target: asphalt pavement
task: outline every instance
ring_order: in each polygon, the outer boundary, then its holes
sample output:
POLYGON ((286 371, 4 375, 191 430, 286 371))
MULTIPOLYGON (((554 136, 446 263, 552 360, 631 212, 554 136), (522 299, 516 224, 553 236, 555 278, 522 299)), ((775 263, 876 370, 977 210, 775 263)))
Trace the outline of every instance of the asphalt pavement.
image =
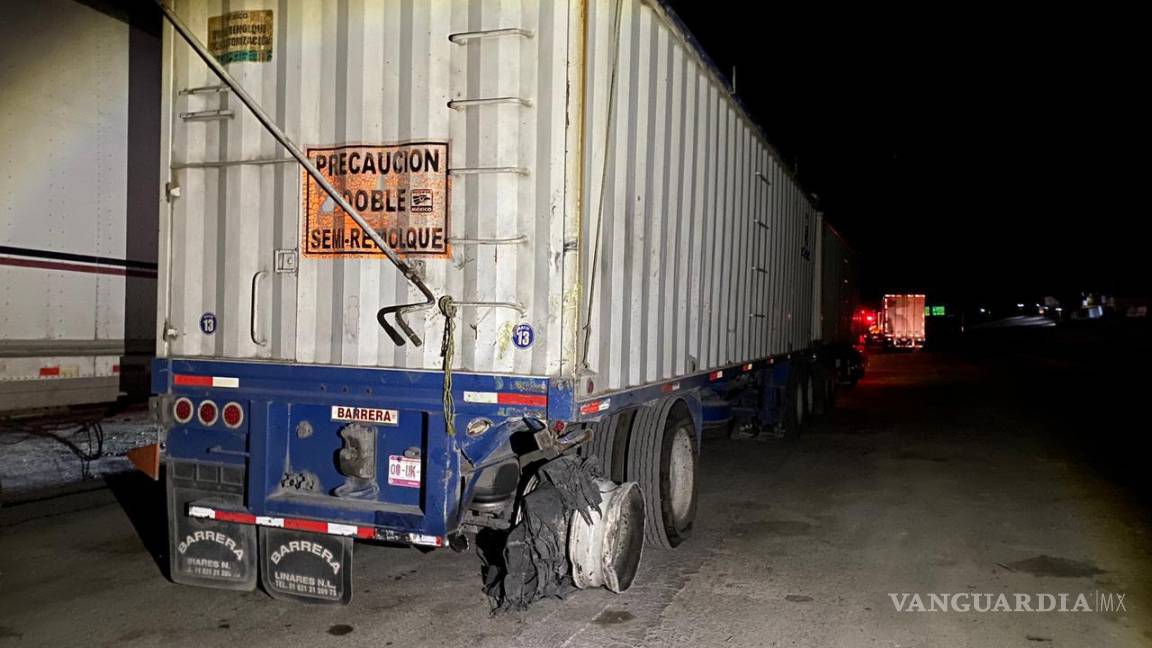
POLYGON ((841 395, 838 409, 796 440, 707 438, 703 447, 700 502, 695 535, 675 551, 646 550, 640 574, 629 592, 581 591, 566 600, 542 601, 524 612, 491 615, 480 587, 479 564, 473 554, 357 544, 354 601, 345 608, 287 603, 263 595, 178 586, 164 578, 163 496, 155 485, 135 475, 113 478, 109 488, 0 508, 0 646, 372 646, 376 647, 511 646, 1152 646, 1152 523, 1143 437, 1147 432, 1146 383, 1110 369, 1086 374, 1082 365, 1000 350, 987 354, 940 352, 874 355, 865 381, 841 395), (1035 606, 1048 595, 1070 607, 1081 593, 1093 606, 1090 611, 976 611, 1002 594, 1015 606, 1018 593, 1035 606), (976 603, 967 610, 938 609, 943 601, 976 603), (930 609, 915 610, 914 594, 930 609))

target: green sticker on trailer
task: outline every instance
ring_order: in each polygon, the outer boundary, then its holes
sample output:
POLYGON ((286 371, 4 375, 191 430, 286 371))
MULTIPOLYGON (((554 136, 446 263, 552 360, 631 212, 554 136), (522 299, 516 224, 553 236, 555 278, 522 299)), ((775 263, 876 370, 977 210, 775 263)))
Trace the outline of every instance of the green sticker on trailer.
POLYGON ((240 62, 265 63, 272 61, 273 43, 273 10, 232 11, 231 12, 208 18, 208 48, 221 64, 240 62))

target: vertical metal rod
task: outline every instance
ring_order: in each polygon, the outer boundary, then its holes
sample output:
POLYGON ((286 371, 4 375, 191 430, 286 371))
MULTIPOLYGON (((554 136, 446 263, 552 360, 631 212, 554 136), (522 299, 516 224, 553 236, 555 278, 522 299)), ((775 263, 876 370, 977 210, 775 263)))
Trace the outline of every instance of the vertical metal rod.
POLYGON ((424 295, 426 301, 389 308, 390 312, 396 312, 398 322, 415 345, 419 346, 421 341, 402 320, 402 311, 426 308, 435 305, 435 298, 432 292, 413 270, 363 218, 341 194, 329 183, 304 154, 245 90, 223 67, 192 32, 179 16, 162 0, 155 0, 173 27, 212 71, 228 86, 264 127, 292 156, 321 187, 364 231, 402 275, 424 295))

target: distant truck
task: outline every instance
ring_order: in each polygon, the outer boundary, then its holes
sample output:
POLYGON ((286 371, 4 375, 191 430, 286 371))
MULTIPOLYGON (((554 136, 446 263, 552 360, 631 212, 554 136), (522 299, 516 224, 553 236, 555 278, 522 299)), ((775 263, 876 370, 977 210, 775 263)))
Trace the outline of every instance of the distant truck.
POLYGON ((921 348, 925 340, 925 296, 921 294, 906 294, 902 295, 885 295, 883 309, 883 333, 886 345, 895 348, 921 348))

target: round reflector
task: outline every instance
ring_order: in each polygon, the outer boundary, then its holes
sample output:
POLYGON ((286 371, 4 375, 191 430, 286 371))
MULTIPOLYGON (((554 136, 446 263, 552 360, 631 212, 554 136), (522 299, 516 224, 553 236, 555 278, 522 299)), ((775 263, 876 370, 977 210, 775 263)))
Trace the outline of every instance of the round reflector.
POLYGON ((198 419, 201 424, 205 426, 211 426, 216 423, 218 416, 218 409, 216 405, 213 401, 207 400, 201 402, 198 409, 198 419))
POLYGON ((187 398, 180 398, 175 401, 173 408, 173 414, 176 421, 182 424, 189 422, 192 418, 195 409, 191 400, 187 398))
POLYGON ((230 402, 224 406, 222 413, 222 419, 225 425, 230 428, 237 428, 243 423, 244 417, 244 412, 242 407, 236 402, 230 402))

